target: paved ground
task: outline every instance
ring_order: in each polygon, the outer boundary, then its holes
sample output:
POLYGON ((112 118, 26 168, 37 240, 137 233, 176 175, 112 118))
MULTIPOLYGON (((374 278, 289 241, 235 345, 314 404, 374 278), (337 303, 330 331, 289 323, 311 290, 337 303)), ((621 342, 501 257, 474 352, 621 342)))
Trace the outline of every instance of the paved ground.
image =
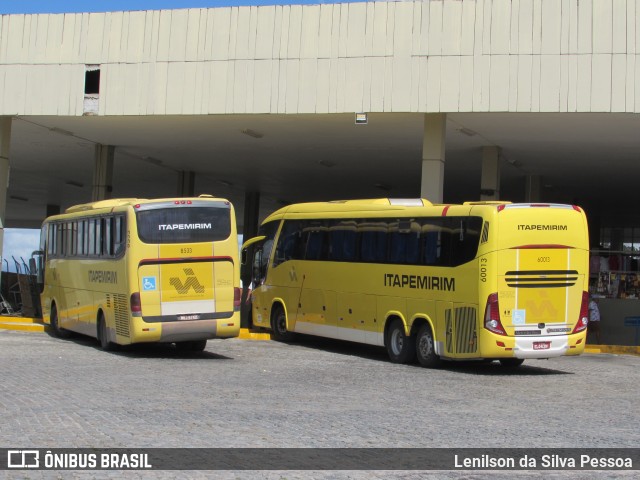
MULTIPOLYGON (((0 331, 0 445, 7 448, 120 447, 387 447, 579 447, 638 447, 640 410, 637 406, 640 377, 640 357, 603 354, 542 361, 529 360, 520 369, 506 370, 496 363, 487 365, 452 365, 439 370, 391 364, 382 349, 337 342, 302 339, 294 344, 233 339, 210 341, 204 353, 182 356, 169 346, 130 347, 115 353, 103 353, 92 340, 81 337, 62 341, 46 334, 0 331)), ((488 478, 486 471, 460 476, 462 472, 252 472, 194 472, 182 478, 413 478, 488 478)), ((116 478, 115 472, 4 472, 0 476, 15 478, 116 478)), ((543 472, 546 478, 633 478, 638 472, 543 472)), ((127 478, 175 478, 180 472, 129 473, 127 478)), ((497 476, 532 478, 540 472, 506 472, 497 476)))

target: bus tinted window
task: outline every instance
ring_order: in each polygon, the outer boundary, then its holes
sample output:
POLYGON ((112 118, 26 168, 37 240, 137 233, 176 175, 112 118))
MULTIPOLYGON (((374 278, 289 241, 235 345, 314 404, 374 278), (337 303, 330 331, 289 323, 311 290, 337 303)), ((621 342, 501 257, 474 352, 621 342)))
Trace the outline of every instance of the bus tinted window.
POLYGON ((192 208, 164 208, 136 211, 139 239, 146 243, 157 243, 161 244, 218 241, 224 240, 229 237, 231 230, 230 208, 223 208, 190 207, 192 208))
POLYGON ((304 259, 306 236, 303 240, 303 222, 299 221, 285 221, 281 231, 276 249, 276 254, 274 260, 274 266, 292 259, 304 259))

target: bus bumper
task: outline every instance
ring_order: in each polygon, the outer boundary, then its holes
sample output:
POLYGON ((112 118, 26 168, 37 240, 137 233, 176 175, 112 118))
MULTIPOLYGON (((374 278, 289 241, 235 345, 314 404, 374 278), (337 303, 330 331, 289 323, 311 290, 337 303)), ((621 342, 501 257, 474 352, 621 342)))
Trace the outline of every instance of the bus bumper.
POLYGON ((563 356, 579 355, 583 353, 586 341, 586 332, 581 332, 576 334, 527 337, 508 337, 496 335, 489 335, 482 346, 482 354, 484 358, 504 358, 539 359, 563 356))
POLYGON ((166 322, 146 323, 139 317, 134 319, 131 343, 153 342, 168 343, 189 341, 220 338, 230 338, 239 336, 240 330, 240 321, 239 314, 234 314, 232 317, 224 319, 198 320, 192 321, 178 321, 166 322))

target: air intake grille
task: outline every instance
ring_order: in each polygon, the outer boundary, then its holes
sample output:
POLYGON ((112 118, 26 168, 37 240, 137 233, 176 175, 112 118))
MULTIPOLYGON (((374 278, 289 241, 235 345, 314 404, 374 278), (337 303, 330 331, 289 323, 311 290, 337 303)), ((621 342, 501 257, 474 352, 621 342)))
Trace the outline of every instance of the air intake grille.
POLYGON ((445 311, 446 345, 446 350, 451 353, 473 353, 477 352, 476 308, 470 307, 460 307, 453 310, 449 309, 445 311), (454 318, 452 322, 452 310, 454 313, 454 318))
POLYGON ((486 222, 485 220, 483 227, 481 235, 480 244, 485 243, 488 241, 489 229, 489 222, 486 222))
POLYGON ((471 307, 455 308, 455 312, 456 348, 457 353, 473 353, 477 351, 476 317, 476 309, 471 307))
POLYGON ((575 285, 578 278, 578 272, 575 270, 533 270, 529 271, 510 271, 506 272, 505 279, 509 287, 518 288, 540 288, 569 287, 575 285))
POLYGON ((129 338, 130 336, 130 332, 129 311, 127 303, 127 296, 122 294, 114 295, 114 307, 116 330, 117 335, 120 335, 129 338))

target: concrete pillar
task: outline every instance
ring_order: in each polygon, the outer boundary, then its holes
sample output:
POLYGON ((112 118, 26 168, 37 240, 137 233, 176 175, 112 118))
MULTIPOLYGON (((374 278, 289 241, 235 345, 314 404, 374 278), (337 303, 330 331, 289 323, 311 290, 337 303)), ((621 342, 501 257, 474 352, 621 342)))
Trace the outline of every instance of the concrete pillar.
POLYGON ((480 199, 486 201, 499 200, 500 196, 500 165, 499 161, 500 153, 500 148, 496 146, 484 146, 482 154, 481 190, 481 193, 480 199))
POLYGON ((112 189, 112 181, 115 146, 97 144, 95 148, 95 157, 93 181, 92 201, 97 201, 111 198, 112 189))
POLYGON ((541 177, 538 175, 527 175, 525 178, 525 202, 530 203, 535 203, 541 201, 541 177))
POLYGON ((443 199, 444 168, 445 162, 446 114, 440 113, 425 114, 424 127, 422 161, 421 197, 429 200, 433 203, 442 203, 443 199))
MULTIPOLYGON (((255 191, 246 191, 245 196, 244 207, 243 242, 257 235, 259 224, 259 213, 260 193, 255 191)), ((246 264, 242 266, 241 277, 243 288, 241 300, 241 328, 252 328, 250 307, 247 303, 248 289, 251 279, 253 250, 248 252, 248 258, 246 264)))
POLYGON ((0 117, 0 266, 2 266, 3 238, 6 210, 7 192, 9 180, 9 169, 10 171, 9 159, 11 132, 11 125, 12 121, 11 117, 0 117))
POLYGON ((195 172, 191 171, 180 171, 178 174, 178 188, 177 195, 180 197, 194 197, 195 176, 195 172))

